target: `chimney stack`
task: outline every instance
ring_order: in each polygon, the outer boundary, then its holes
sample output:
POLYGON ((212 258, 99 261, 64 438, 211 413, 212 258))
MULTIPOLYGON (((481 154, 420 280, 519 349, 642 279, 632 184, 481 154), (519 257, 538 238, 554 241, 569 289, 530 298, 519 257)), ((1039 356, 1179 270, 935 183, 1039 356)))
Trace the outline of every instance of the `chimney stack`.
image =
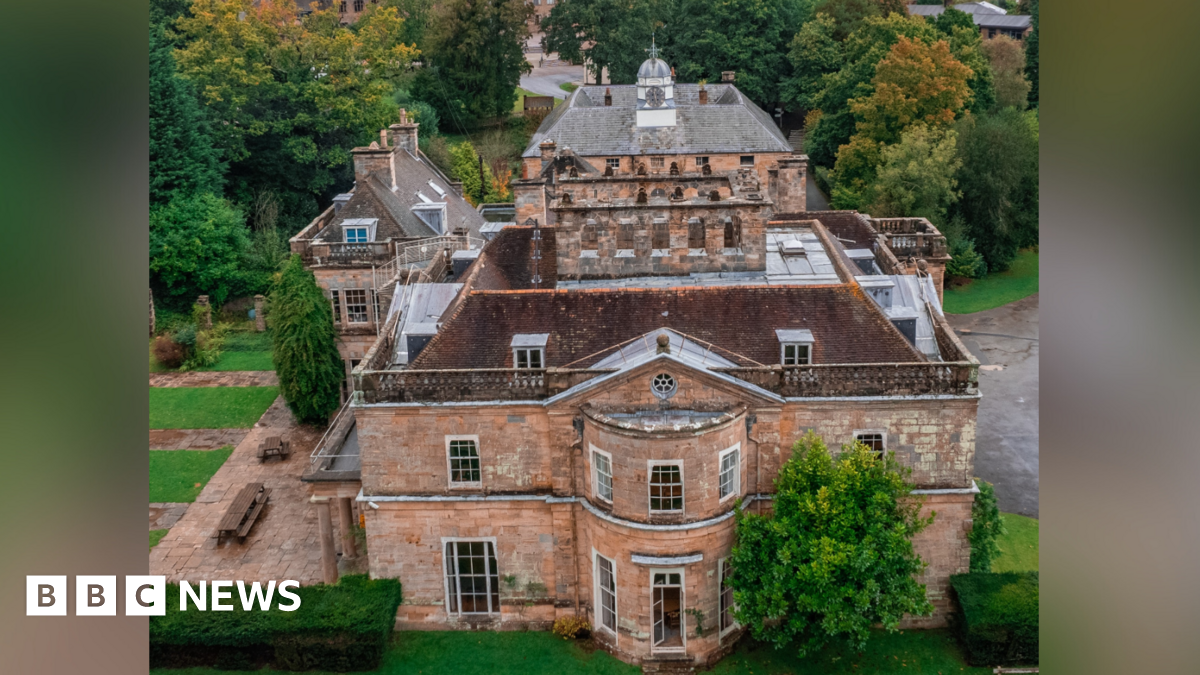
POLYGON ((699 104, 704 105, 708 103, 708 93, 706 89, 702 87, 699 91, 699 104))
POLYGON ((396 124, 391 125, 389 128, 391 132, 393 146, 397 148, 402 148, 408 151, 415 157, 418 152, 418 130, 419 124, 408 120, 406 109, 400 108, 400 121, 396 124))
POLYGON ((721 83, 734 83, 735 79, 735 71, 723 71, 721 77, 721 83))
POLYGON ((540 143, 539 146, 542 162, 548 162, 553 161, 556 149, 556 143, 552 140, 545 140, 540 143))
POLYGON ((611 88, 606 87, 604 98, 604 106, 612 106, 612 101, 611 88))
POLYGON ((381 147, 377 141, 372 141, 371 146, 355 148, 351 151, 353 158, 356 183, 364 183, 368 177, 374 174, 389 188, 395 187, 395 169, 393 153, 394 148, 381 147))

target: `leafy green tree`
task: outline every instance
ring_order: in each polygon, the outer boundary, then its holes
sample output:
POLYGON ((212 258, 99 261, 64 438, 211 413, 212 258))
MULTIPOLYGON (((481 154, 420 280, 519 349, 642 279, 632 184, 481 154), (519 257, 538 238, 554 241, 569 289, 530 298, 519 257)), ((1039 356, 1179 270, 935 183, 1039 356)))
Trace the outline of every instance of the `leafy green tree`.
POLYGON ((989 59, 983 48, 983 41, 977 28, 954 27, 946 36, 952 55, 961 63, 971 69, 972 73, 967 83, 972 95, 966 102, 964 108, 971 112, 986 112, 995 106, 995 91, 994 78, 989 59))
MULTIPOLYGON (((385 0, 379 7, 393 7, 397 9, 400 17, 404 19, 401 31, 396 37, 402 44, 415 45, 420 49, 424 44, 425 34, 432 20, 434 4, 433 0, 385 0)), ((371 11, 377 6, 373 5, 367 11, 371 11)))
POLYGON ((473 145, 468 141, 464 141, 451 147, 450 152, 452 165, 451 172, 454 178, 462 182, 464 198, 473 205, 503 201, 502 196, 495 191, 495 180, 491 169, 487 162, 482 162, 473 145), (482 167, 482 183, 481 180, 481 165, 482 167))
POLYGON ((996 538, 1007 533, 999 510, 994 487, 991 483, 975 478, 981 491, 976 495, 972 508, 972 529, 969 535, 971 549, 970 572, 991 572, 993 562, 1001 551, 996 538))
POLYGON ((1009 107, 992 114, 965 117, 957 125, 959 158, 963 161, 957 177, 962 196, 955 208, 967 224, 969 235, 993 272, 1006 270, 1020 247, 1036 244, 1038 237, 1038 145, 1036 117, 1009 107))
POLYGON ((208 193, 196 195, 178 196, 166 205, 151 209, 149 221, 149 263, 150 279, 156 300, 174 309, 190 306, 198 294, 208 294, 215 305, 223 304, 243 283, 242 261, 249 244, 243 213, 223 199, 208 193))
POLYGON ((960 10, 950 7, 932 20, 932 22, 939 32, 945 35, 951 34, 954 28, 962 27, 972 30, 978 35, 979 32, 974 23, 972 16, 960 10))
POLYGON ((1038 0, 1030 0, 1030 14, 1032 18, 1032 31, 1025 41, 1026 74, 1031 86, 1028 99, 1030 107, 1037 107, 1039 103, 1039 23, 1038 0))
POLYGON ((417 72, 412 89, 413 96, 435 106, 441 119, 458 127, 473 126, 484 120, 509 115, 516 101, 516 90, 522 74, 532 70, 524 55, 524 44, 529 35, 528 23, 535 9, 521 0, 448 0, 437 8, 426 34, 424 53, 428 65, 417 72))
POLYGON ((792 67, 792 75, 784 80, 782 87, 782 100, 791 107, 797 105, 807 110, 817 109, 819 95, 823 88, 823 80, 829 74, 838 72, 845 63, 841 44, 833 37, 836 26, 833 18, 825 14, 819 14, 802 26, 789 45, 788 57, 792 67))
POLYGON ((1007 36, 1001 35, 984 42, 983 48, 990 62, 995 81, 996 95, 996 107, 1014 107, 1022 111, 1026 106, 1031 86, 1025 75, 1025 62, 1024 51, 1020 43, 1007 36))
POLYGON ((881 13, 879 4, 873 0, 823 0, 816 7, 816 12, 832 18, 834 25, 834 38, 839 41, 843 41, 852 33, 859 28, 868 17, 879 17, 881 13))
POLYGON ((341 25, 333 3, 298 19, 294 0, 194 0, 190 16, 183 16, 176 24, 187 45, 176 53, 181 74, 196 85, 212 121, 213 139, 230 163, 228 194, 240 203, 249 203, 258 192, 271 191, 280 198, 280 218, 286 230, 293 232, 317 214, 322 203, 352 182, 351 148, 368 143, 383 127, 397 119, 398 112, 390 99, 399 77, 407 70, 418 50, 397 40, 404 22, 394 7, 371 10, 352 29, 341 25))
POLYGON ((789 72, 788 46, 801 26, 811 15, 811 4, 802 0, 728 0, 718 3, 705 0, 678 0, 672 17, 662 34, 664 58, 674 67, 679 82, 718 81, 723 71, 736 71, 736 87, 770 113, 780 99, 780 82, 789 72))
POLYGON ((935 29, 920 17, 893 14, 886 17, 868 17, 842 44, 844 65, 838 70, 825 75, 821 80, 822 89, 813 95, 808 108, 822 111, 818 123, 807 131, 805 149, 814 165, 833 167, 839 147, 847 143, 855 130, 855 117, 849 106, 850 100, 870 96, 874 90, 873 81, 878 63, 887 56, 900 35, 930 43, 940 38, 935 29))
POLYGON ((345 376, 343 363, 337 349, 337 336, 334 326, 330 301, 324 295, 311 272, 305 269, 299 256, 293 255, 280 274, 270 294, 268 318, 272 331, 273 360, 280 384, 280 390, 293 414, 301 423, 324 424, 340 404, 340 387, 345 376))
POLYGON ((654 29, 662 25, 670 5, 668 0, 560 0, 542 22, 543 45, 546 52, 557 52, 561 58, 576 63, 590 62, 593 81, 599 81, 599 75, 606 67, 610 81, 615 84, 631 84, 635 82, 638 68, 645 59, 654 29))
POLYGON ((149 30, 149 181, 150 204, 157 206, 164 205, 177 195, 186 196, 202 192, 219 193, 222 187, 221 166, 208 134, 208 123, 189 83, 178 76, 171 46, 165 38, 161 25, 151 24, 149 30))
POLYGON ((186 14, 191 3, 190 0, 150 0, 149 15, 151 24, 166 25, 170 25, 180 17, 186 14))
POLYGON ((811 432, 794 444, 792 457, 779 469, 772 515, 758 515, 738 510, 736 541, 731 554, 736 618, 758 640, 796 648, 802 656, 815 652, 832 639, 843 639, 855 649, 863 650, 873 624, 894 632, 905 615, 929 615, 933 608, 926 597, 925 586, 914 579, 926 566, 913 550, 911 539, 934 519, 920 517, 920 502, 911 496, 910 469, 901 466, 890 453, 882 459, 862 445, 844 446, 838 456, 831 456, 823 441, 811 432))
POLYGON ((923 217, 938 225, 944 224, 947 207, 958 199, 955 176, 962 163, 957 157, 956 134, 952 129, 934 129, 922 124, 915 124, 903 132, 899 143, 884 148, 881 153, 881 161, 873 181, 866 189, 864 199, 871 214, 880 217, 923 217))
POLYGON ((987 264, 983 257, 975 250, 974 242, 966 233, 966 226, 960 214, 954 214, 947 223, 939 228, 947 239, 947 249, 952 259, 946 263, 946 275, 975 279, 984 277, 987 272, 987 264))

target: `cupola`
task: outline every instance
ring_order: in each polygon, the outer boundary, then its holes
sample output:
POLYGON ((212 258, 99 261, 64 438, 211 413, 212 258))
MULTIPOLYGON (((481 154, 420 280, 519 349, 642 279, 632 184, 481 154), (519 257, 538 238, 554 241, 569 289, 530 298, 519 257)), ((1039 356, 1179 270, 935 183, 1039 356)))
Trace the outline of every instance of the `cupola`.
POLYGON ((652 38, 652 45, 649 50, 649 58, 642 63, 638 71, 637 87, 636 122, 638 127, 670 127, 676 125, 676 115, 673 85, 672 69, 665 61, 659 58, 656 45, 652 38))

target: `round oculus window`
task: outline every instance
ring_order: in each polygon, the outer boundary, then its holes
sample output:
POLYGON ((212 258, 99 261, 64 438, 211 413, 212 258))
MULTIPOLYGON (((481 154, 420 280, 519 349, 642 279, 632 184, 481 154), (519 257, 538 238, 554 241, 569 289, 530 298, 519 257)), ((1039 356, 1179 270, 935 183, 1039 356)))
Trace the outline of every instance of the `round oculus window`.
POLYGON ((669 398, 676 392, 677 386, 676 382, 673 377, 665 373, 657 375, 652 379, 651 386, 652 393, 656 396, 663 399, 669 398))

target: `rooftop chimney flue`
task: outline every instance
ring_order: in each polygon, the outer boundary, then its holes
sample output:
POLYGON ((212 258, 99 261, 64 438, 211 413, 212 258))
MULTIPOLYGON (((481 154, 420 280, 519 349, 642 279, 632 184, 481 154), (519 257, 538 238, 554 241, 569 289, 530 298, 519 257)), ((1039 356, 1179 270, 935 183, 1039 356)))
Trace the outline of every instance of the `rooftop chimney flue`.
POLYGON ((606 87, 604 98, 604 106, 612 106, 612 101, 611 88, 606 87))

